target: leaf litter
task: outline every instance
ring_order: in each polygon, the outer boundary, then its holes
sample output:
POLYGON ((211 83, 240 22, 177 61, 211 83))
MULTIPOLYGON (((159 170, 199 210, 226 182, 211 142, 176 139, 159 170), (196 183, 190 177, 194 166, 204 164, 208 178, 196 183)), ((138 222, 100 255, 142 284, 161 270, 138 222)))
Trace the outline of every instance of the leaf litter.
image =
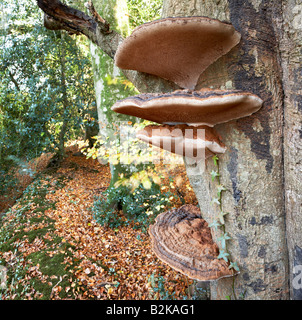
MULTIPOLYGON (((193 282, 160 261, 152 251, 148 234, 134 228, 131 224, 113 229, 103 227, 95 221, 90 210, 97 195, 106 190, 110 183, 110 170, 108 165, 102 165, 98 161, 80 156, 73 156, 71 152, 56 171, 43 173, 36 187, 41 193, 27 195, 27 202, 22 198, 2 219, 0 227, 0 265, 5 264, 10 279, 5 292, 0 293, 1 299, 108 299, 112 300, 127 299, 162 299, 157 286, 154 282, 154 278, 163 279, 167 298, 180 299, 187 296, 187 289, 193 282)), ((161 183, 163 188, 171 188, 171 175, 177 177, 176 184, 172 189, 182 194, 182 199, 175 200, 175 206, 180 206, 184 202, 197 204, 195 197, 189 186, 183 165, 178 165, 173 172, 166 171, 166 178, 161 183)))

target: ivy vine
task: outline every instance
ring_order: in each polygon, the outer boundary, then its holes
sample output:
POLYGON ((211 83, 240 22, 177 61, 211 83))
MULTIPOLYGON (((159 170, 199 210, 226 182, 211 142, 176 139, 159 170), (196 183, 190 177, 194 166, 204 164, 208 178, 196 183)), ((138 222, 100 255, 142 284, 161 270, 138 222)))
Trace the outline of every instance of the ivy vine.
POLYGON ((227 241, 232 239, 226 231, 225 224, 225 216, 229 213, 223 211, 222 204, 222 193, 227 190, 221 183, 220 178, 219 163, 219 159, 217 155, 213 155, 213 160, 216 170, 211 170, 211 175, 212 181, 216 181, 218 182, 216 198, 215 196, 212 200, 212 203, 218 206, 219 210, 217 216, 209 226, 209 227, 213 227, 217 231, 219 227, 222 231, 222 235, 217 239, 221 244, 221 248, 219 252, 218 259, 223 258, 229 265, 229 269, 233 269, 239 272, 239 268, 236 262, 232 262, 230 259, 230 255, 227 248, 227 241))

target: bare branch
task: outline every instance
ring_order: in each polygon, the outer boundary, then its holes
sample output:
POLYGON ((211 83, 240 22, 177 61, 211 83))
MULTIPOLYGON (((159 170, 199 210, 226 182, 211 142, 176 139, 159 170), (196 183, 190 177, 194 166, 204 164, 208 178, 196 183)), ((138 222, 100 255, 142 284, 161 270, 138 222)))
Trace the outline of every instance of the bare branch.
POLYGON ((108 22, 101 17, 95 9, 93 4, 91 0, 89 2, 88 0, 87 7, 88 9, 97 23, 101 30, 105 32, 106 33, 111 32, 113 32, 109 30, 110 26, 108 22))
MULTIPOLYGON (((54 20, 52 23, 54 27, 54 21, 56 22, 55 26, 77 34, 84 34, 104 52, 113 59, 119 45, 123 41, 123 37, 117 32, 113 30, 110 30, 109 24, 96 11, 91 1, 88 2, 87 6, 92 16, 90 16, 79 10, 67 6, 58 0, 37 0, 38 5, 44 12, 47 16, 54 20)), ((131 70, 121 70, 124 74, 137 88, 141 92, 168 92, 179 88, 176 84, 158 77, 143 73, 131 70)))
POLYGON ((69 34, 75 34, 79 35, 80 33, 81 32, 75 31, 58 21, 54 19, 50 16, 46 14, 44 14, 44 24, 45 28, 46 28, 50 30, 65 30, 69 32, 69 34))
POLYGON ((47 15, 51 17, 62 25, 64 25, 75 31, 81 32, 86 35, 90 32, 94 33, 96 29, 96 24, 94 20, 83 12, 65 5, 59 0, 37 0, 38 5, 47 15))
POLYGON ((88 3, 89 9, 93 16, 91 17, 81 11, 68 6, 57 0, 37 0, 38 6, 43 10, 46 15, 46 27, 58 29, 64 29, 70 32, 78 34, 83 34, 100 47, 106 53, 112 58, 113 58, 118 45, 123 39, 121 35, 114 31, 109 29, 109 25, 96 11, 91 1, 88 3))
POLYGON ((17 90, 20 91, 20 88, 17 81, 14 77, 14 75, 10 72, 12 71, 8 70, 8 73, 11 79, 11 80, 14 84, 17 90))

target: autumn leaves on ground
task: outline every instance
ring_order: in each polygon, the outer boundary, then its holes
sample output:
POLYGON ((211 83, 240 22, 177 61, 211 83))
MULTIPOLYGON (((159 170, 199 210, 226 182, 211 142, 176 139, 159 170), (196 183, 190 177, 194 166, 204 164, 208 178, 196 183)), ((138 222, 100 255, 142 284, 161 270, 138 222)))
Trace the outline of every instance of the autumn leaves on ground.
MULTIPOLYGON (((0 222, 0 264, 7 269, 8 279, 5 290, 0 291, 1 299, 145 299, 182 299, 188 297, 188 287, 193 283, 187 277, 175 271, 158 259, 152 251, 148 233, 138 227, 134 228, 135 221, 113 228, 105 227, 95 221, 91 208, 96 198, 109 187, 110 179, 109 165, 102 165, 97 161, 69 152, 65 160, 56 168, 49 168, 41 172, 26 189, 16 204, 3 215, 0 222)), ((190 191, 184 167, 180 165, 175 168, 175 176, 181 177, 177 185, 171 184, 171 180, 162 179, 161 189, 169 188, 175 195, 173 206, 181 206, 181 201, 196 204, 196 200, 190 191)), ((161 208, 161 212, 166 208, 161 208)))

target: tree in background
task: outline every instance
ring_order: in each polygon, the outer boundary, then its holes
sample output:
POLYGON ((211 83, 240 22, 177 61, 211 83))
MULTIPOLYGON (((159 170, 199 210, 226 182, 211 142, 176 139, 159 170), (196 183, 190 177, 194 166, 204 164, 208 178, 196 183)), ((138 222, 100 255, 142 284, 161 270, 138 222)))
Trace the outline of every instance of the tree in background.
MULTIPOLYGON (((242 35, 241 43, 227 55, 215 62, 201 77, 197 88, 211 86, 215 88, 226 87, 250 91, 260 96, 264 101, 262 109, 253 116, 217 126, 218 130, 228 147, 228 151, 220 157, 220 180, 228 191, 224 195, 222 207, 228 214, 225 223, 225 228, 232 239, 228 241, 228 248, 233 261, 237 262, 240 268, 240 273, 235 280, 223 279, 212 284, 211 289, 212 299, 224 299, 228 296, 252 299, 295 299, 301 299, 301 287, 296 285, 302 263, 301 214, 301 179, 296 176, 301 174, 301 160, 299 152, 301 144, 301 36, 301 5, 300 1, 278 0, 243 1, 227 0, 218 1, 208 0, 164 0, 162 17, 173 16, 206 16, 231 22, 242 35)), ((85 35, 113 59, 118 44, 124 40, 120 33, 110 29, 103 18, 90 11, 90 17, 83 13, 65 6, 59 1, 38 0, 39 7, 55 19, 61 28, 74 30, 85 35)), ((213 216, 215 209, 211 200, 217 189, 209 187, 211 163, 204 175, 197 175, 187 164, 187 172, 199 202, 203 214, 213 216)), ((175 90, 175 85, 152 76, 131 71, 124 71, 125 75, 136 87, 140 92, 165 92, 175 90)))
POLYGON ((58 30, 49 31, 43 27, 42 16, 36 5, 35 1, 2 1, 3 15, 0 40, 1 44, 0 52, 1 56, 0 73, 0 141, 1 189, 5 191, 7 183, 11 182, 11 176, 7 176, 8 171, 13 167, 18 168, 19 165, 48 151, 55 152, 61 159, 64 155, 64 142, 82 135, 83 127, 92 128, 97 127, 97 116, 90 57, 87 40, 83 37, 75 37, 64 31, 58 30))
MULTIPOLYGON (((104 140, 109 137, 114 140, 118 139, 117 128, 124 122, 130 122, 131 125, 140 121, 140 119, 119 114, 112 111, 111 107, 116 101, 138 93, 134 86, 115 65, 112 59, 98 47, 95 43, 91 42, 90 49, 91 53, 98 113, 98 118, 100 126, 100 138, 104 140)), ((108 22, 112 28, 116 29, 125 37, 130 34, 135 27, 147 21, 159 18, 162 0, 153 1, 151 6, 142 0, 137 1, 129 0, 98 0, 93 2, 93 10, 103 16, 109 17, 108 22)), ((119 161, 108 158, 112 175, 111 186, 113 187, 118 180, 120 175, 129 177, 135 172, 142 169, 145 166, 124 165, 119 161)))

